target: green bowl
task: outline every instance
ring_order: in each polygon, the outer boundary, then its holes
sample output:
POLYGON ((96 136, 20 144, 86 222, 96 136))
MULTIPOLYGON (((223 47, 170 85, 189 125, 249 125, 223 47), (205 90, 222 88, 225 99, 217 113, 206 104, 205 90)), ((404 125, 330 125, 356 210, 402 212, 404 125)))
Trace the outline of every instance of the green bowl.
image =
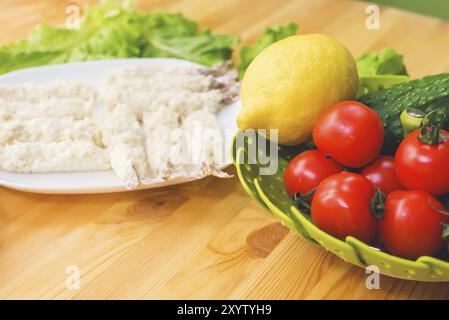
POLYGON ((259 161, 265 155, 263 150, 259 149, 258 145, 266 145, 265 150, 269 150, 270 142, 259 135, 252 137, 245 136, 239 131, 234 138, 232 146, 232 157, 237 170, 238 176, 243 187, 250 196, 277 218, 280 222, 298 235, 313 243, 323 247, 345 261, 361 267, 376 265, 383 274, 404 279, 423 281, 449 281, 449 263, 436 258, 424 256, 419 258, 415 261, 405 259, 394 256, 366 244, 349 235, 344 242, 319 229, 311 222, 310 217, 299 210, 286 192, 283 183, 283 174, 290 159, 300 152, 306 150, 306 146, 288 147, 271 145, 272 150, 279 150, 279 163, 275 175, 260 175, 259 171, 263 166, 264 161, 259 161), (237 138, 242 138, 243 143, 236 144, 237 138), (257 152, 248 153, 251 148, 257 152))

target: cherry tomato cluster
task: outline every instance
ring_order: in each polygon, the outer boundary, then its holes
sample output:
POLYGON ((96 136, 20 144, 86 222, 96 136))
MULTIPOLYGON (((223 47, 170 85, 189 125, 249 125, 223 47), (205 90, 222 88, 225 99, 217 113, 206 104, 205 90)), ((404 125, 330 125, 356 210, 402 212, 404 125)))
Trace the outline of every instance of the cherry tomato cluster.
POLYGON ((433 256, 440 252, 445 243, 444 236, 449 233, 449 214, 437 197, 449 194, 449 133, 440 129, 436 131, 430 128, 418 129, 406 137, 399 146, 394 157, 380 154, 384 138, 384 128, 381 120, 377 113, 368 107, 355 101, 343 101, 332 106, 323 113, 317 121, 313 130, 313 140, 317 149, 303 152, 292 159, 286 168, 284 182, 286 190, 303 209, 310 210, 312 220, 319 228, 340 239, 344 240, 348 235, 372 245, 378 242, 390 253, 404 258, 415 259, 421 256, 433 256), (431 142, 423 138, 431 133, 435 139, 431 142))

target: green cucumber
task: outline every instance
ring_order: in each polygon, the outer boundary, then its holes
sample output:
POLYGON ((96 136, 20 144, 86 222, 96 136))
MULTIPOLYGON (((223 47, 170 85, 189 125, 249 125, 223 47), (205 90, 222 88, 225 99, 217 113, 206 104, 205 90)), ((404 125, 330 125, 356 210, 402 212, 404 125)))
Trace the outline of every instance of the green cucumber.
MULTIPOLYGON (((449 73, 434 75, 415 80, 394 85, 392 87, 378 90, 378 91, 360 96, 357 100, 375 110, 380 116, 384 124, 385 130, 385 136, 383 150, 383 154, 394 154, 397 147, 404 137, 404 133, 400 118, 403 111, 409 108, 417 109, 426 114, 436 109, 442 110, 449 120, 449 73)), ((444 129, 449 130, 449 123, 446 123, 444 129)))

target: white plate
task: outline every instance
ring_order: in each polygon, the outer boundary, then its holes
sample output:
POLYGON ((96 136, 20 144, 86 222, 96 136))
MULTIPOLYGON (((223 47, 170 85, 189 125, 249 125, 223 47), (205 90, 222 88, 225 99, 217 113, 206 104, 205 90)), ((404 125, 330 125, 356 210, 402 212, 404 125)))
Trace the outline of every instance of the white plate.
MULTIPOLYGON (((61 194, 99 193, 128 191, 123 182, 111 171, 74 172, 66 173, 13 173, 0 170, 0 185, 10 188, 31 192, 61 194)), ((131 65, 148 65, 155 64, 161 66, 186 65, 198 65, 191 62, 177 59, 157 58, 150 58, 146 59, 124 59, 82 62, 31 68, 9 73, 0 77, 0 83, 12 83, 16 84, 27 83, 40 84, 63 80, 80 81, 100 87, 103 75, 110 70, 131 65)), ((229 146, 234 132, 237 130, 236 119, 241 103, 237 101, 221 110, 217 115, 218 125, 225 135, 225 148, 229 146)), ((155 184, 137 187, 139 189, 145 189, 156 188, 185 182, 198 179, 179 178, 155 184)), ((219 168, 223 169, 232 163, 229 152, 225 152, 226 159, 219 168)))

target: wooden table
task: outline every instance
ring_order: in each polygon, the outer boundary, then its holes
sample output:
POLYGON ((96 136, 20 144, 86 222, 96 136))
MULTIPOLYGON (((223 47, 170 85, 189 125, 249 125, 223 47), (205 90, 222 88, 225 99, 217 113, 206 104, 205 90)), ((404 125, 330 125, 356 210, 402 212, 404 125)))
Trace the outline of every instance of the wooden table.
MULTIPOLYGON (((449 298, 449 285, 442 283, 421 283, 381 277, 381 290, 368 290, 365 285, 366 274, 364 270, 343 262, 338 258, 290 233, 247 196, 236 178, 225 180, 208 178, 193 183, 152 191, 97 195, 43 195, 26 193, 0 188, 0 298, 56 298, 60 299, 109 298, 179 298, 334 299, 404 299, 449 298), (79 267, 80 281, 79 289, 67 289, 66 279, 76 275, 76 269, 70 269, 73 265, 79 267)), ((346 45, 355 55, 389 46, 403 53, 411 75, 416 77, 449 70, 449 23, 389 8, 381 8, 381 26, 379 30, 367 30, 365 24, 367 3, 331 0, 310 1, 288 0, 219 0, 211 1, 189 0, 167 1, 153 0, 140 2, 142 10, 158 7, 181 12, 220 33, 240 34, 244 42, 253 41, 265 26, 292 21, 300 23, 300 33, 321 32, 333 36, 346 45)), ((65 19, 65 8, 71 1, 2 0, 0 6, 0 41, 4 43, 25 35, 35 23, 45 20, 61 25, 65 19)))

